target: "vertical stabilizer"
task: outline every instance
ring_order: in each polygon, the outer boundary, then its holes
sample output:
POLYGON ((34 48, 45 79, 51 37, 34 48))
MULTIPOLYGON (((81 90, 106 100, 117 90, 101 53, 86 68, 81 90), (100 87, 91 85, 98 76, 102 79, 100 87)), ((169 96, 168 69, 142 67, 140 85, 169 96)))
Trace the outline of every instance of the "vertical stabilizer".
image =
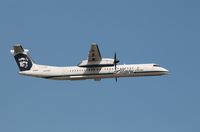
POLYGON ((27 71, 31 69, 34 63, 33 62, 31 58, 28 54, 29 51, 27 49, 23 49, 23 47, 19 44, 15 44, 17 45, 14 45, 12 50, 11 51, 11 52, 14 56, 15 59, 20 71, 27 71))

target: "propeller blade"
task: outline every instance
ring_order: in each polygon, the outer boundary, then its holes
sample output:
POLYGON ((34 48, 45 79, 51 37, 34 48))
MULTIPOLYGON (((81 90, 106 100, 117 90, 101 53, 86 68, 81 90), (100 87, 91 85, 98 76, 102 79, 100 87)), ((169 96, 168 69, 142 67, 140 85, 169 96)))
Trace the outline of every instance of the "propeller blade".
POLYGON ((115 52, 114 56, 114 60, 115 72, 116 70, 117 66, 116 68, 117 64, 118 62, 119 64, 119 60, 117 58, 116 52, 115 52))
POLYGON ((114 61, 115 65, 117 63, 119 63, 119 59, 118 61, 116 53, 115 51, 114 57, 114 61))
MULTIPOLYGON (((115 70, 116 72, 117 67, 117 63, 119 63, 119 59, 118 61, 116 53, 115 51, 114 58, 114 62, 115 70)), ((116 83, 118 80, 117 76, 115 79, 116 83)))

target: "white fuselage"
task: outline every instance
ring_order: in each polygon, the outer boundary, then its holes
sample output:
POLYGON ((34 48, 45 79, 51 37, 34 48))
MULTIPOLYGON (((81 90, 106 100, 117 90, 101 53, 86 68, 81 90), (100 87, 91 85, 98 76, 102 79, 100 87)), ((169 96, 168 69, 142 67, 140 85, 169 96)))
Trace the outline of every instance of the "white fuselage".
POLYGON ((110 78, 129 77, 148 76, 153 76, 166 75, 169 71, 165 69, 156 64, 141 64, 121 65, 117 65, 116 69, 116 71, 114 66, 104 67, 93 67, 87 68, 75 66, 67 67, 60 67, 50 66, 40 65, 34 64, 30 71, 24 71, 18 72, 23 75, 24 75, 37 77, 49 79, 58 80, 78 80, 93 79, 97 81, 102 79, 105 78, 110 78))

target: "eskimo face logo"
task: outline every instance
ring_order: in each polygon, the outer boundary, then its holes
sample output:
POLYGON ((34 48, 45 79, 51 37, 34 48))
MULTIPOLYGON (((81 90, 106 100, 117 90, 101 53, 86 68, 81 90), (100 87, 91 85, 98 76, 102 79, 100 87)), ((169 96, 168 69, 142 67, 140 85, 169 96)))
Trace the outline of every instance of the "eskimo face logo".
POLYGON ((21 71, 23 71, 30 70, 32 66, 32 62, 30 58, 25 54, 18 54, 14 56, 20 70, 21 71))
POLYGON ((23 57, 18 59, 19 65, 21 68, 27 68, 28 66, 28 58, 23 57))

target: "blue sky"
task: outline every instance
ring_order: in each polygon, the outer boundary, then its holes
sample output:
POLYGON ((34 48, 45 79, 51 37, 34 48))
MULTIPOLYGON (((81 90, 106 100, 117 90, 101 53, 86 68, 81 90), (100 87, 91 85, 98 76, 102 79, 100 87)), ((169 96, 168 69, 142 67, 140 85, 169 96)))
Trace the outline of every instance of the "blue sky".
POLYGON ((199 73, 198 69, 200 65, 199 59, 200 27, 199 6, 200 2, 196 0, 169 0, 165 1, 161 0, 125 0, 121 1, 109 0, 86 0, 82 1, 72 0, 36 0, 32 1, 22 0, 0 0, 0 62, 1 66, 0 91, 0 131, 5 132, 45 132, 43 131, 53 132, 57 131, 62 132, 134 132, 170 132, 200 132, 200 104, 199 73), (122 64, 137 63, 157 63, 170 70, 171 75, 159 77, 129 78, 120 78, 117 84, 113 79, 107 79, 96 83, 92 80, 82 81, 55 81, 26 77, 18 75, 18 69, 12 56, 9 51, 14 43, 20 43, 31 51, 32 56, 37 63, 62 66, 78 64, 80 60, 87 58, 87 54, 91 43, 98 43, 103 57, 113 57, 115 50, 122 64))

